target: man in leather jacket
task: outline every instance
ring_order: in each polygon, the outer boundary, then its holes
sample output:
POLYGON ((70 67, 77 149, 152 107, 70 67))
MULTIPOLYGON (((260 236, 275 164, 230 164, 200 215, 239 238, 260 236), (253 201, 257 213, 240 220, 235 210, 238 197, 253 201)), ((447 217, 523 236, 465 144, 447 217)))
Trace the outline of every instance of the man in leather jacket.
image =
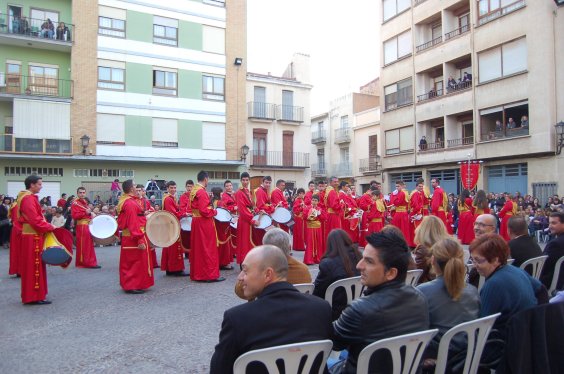
MULTIPOLYGON (((367 288, 363 297, 354 300, 343 312, 338 320, 333 323, 333 350, 348 349, 348 357, 346 362, 339 362, 330 369, 331 373, 356 373, 356 368, 358 357, 363 348, 372 343, 382 339, 425 330, 429 328, 429 316, 427 302, 421 293, 413 287, 405 284, 406 277, 410 254, 405 240, 393 232, 389 231, 374 233, 367 237, 368 243, 356 268, 360 271, 362 284, 367 288)), ((392 363, 388 351, 377 351, 372 357, 369 369, 370 373, 377 372, 392 372, 392 363)))

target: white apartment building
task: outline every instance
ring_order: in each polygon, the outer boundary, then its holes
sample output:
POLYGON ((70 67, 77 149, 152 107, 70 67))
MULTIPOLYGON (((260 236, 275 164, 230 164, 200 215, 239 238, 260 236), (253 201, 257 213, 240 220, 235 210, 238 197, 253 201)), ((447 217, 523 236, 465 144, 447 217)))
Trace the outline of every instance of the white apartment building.
POLYGON ((460 193, 458 161, 483 160, 478 187, 492 192, 515 191, 532 194, 542 199, 553 193, 564 193, 562 155, 557 155, 555 124, 564 119, 564 71, 561 66, 564 61, 564 10, 553 1, 511 0, 382 0, 381 49, 381 127, 384 147, 382 154, 384 189, 393 189, 394 180, 402 178, 412 189, 416 179, 422 176, 428 185, 432 177, 439 177, 446 192, 460 193), (424 136, 427 143, 419 146, 424 136))

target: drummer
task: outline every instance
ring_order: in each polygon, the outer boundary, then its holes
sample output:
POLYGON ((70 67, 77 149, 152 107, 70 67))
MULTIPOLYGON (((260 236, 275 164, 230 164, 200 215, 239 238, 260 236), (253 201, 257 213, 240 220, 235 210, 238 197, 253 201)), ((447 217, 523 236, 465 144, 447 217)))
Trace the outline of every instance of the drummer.
MULTIPOLYGON (((254 190, 254 202, 257 210, 260 214, 264 214, 271 215, 274 211, 274 207, 272 204, 270 196, 270 187, 273 179, 269 176, 264 176, 262 179, 262 184, 254 190)), ((253 232, 252 239, 253 243, 262 243, 264 235, 266 231, 263 229, 253 228, 253 232)))
POLYGON ((358 208, 356 200, 353 198, 351 193, 352 191, 349 183, 345 181, 341 181, 339 186, 340 188, 339 195, 339 199, 342 203, 343 207, 343 212, 341 215, 341 224, 344 231, 348 234, 351 239, 353 243, 358 243, 359 237, 359 219, 356 215, 358 208))
MULTIPOLYGON (((181 277, 191 275, 185 271, 184 256, 184 251, 180 243, 180 237, 178 240, 170 246, 162 248, 161 261, 161 270, 166 271, 166 275, 169 276, 181 277)), ((175 181, 170 181, 166 183, 167 192, 163 198, 163 210, 170 212, 179 220, 188 214, 184 212, 181 212, 177 202, 176 195, 177 187, 175 181)))
POLYGON ((75 266, 81 268, 100 269, 101 267, 97 262, 93 239, 89 227, 91 220, 95 215, 89 206, 89 202, 86 197, 86 189, 82 186, 77 188, 77 198, 74 199, 71 205, 71 216, 76 222, 75 232, 76 236, 76 255, 75 266))
MULTIPOLYGON (((284 195, 285 185, 285 181, 281 179, 276 181, 276 186, 271 194, 271 203, 274 208, 275 209, 279 207, 284 207, 282 208, 288 209, 288 203, 284 195)), ((283 230, 289 234, 289 227, 284 224, 278 223, 277 225, 283 230)))
MULTIPOLYGON (((136 187, 137 196, 139 197, 139 202, 144 212, 145 217, 146 216, 155 211, 152 205, 150 200, 146 196, 146 190, 142 184, 137 184, 136 187)), ((159 268, 155 247, 152 243, 149 242, 151 259, 151 263, 153 268, 159 268)))
MULTIPOLYGON (((220 270, 233 270, 233 266, 231 265, 235 253, 236 243, 234 246, 234 241, 236 238, 236 229, 232 228, 229 222, 223 222, 215 221, 219 244, 219 258, 220 270)), ((224 181, 224 191, 221 195, 221 198, 217 206, 228 210, 232 216, 236 216, 237 212, 237 206, 233 191, 233 183, 229 180, 224 181)))
POLYGON ((240 178, 241 183, 239 189, 234 195, 237 206, 237 211, 239 215, 236 232, 237 240, 237 263, 241 265, 247 254, 255 245, 252 240, 252 226, 259 225, 253 218, 256 212, 251 196, 249 187, 250 181, 250 175, 246 172, 242 172, 240 178))

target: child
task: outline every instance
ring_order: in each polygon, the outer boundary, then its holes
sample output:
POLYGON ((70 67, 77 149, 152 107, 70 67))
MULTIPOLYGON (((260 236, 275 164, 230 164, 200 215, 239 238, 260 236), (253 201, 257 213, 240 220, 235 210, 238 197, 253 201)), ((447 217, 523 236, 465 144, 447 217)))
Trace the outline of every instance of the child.
POLYGON ((297 196, 294 201, 292 209, 293 213, 294 224, 293 229, 293 250, 299 251, 303 251, 305 247, 305 240, 304 236, 305 232, 304 221, 304 213, 305 208, 304 203, 305 190, 302 188, 297 189, 297 196))
POLYGON ((318 206, 320 200, 319 195, 316 194, 311 197, 311 205, 307 210, 307 214, 305 215, 306 223, 306 248, 304 256, 304 263, 307 265, 318 264, 325 251, 323 247, 324 240, 323 239, 323 230, 321 222, 326 220, 326 213, 321 209, 318 206))

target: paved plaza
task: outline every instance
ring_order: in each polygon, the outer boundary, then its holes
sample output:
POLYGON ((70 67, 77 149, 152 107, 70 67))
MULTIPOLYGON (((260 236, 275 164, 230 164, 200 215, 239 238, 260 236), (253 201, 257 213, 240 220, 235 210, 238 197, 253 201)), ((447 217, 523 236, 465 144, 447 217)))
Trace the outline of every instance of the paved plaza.
MULTIPOLYGON (((67 269, 48 267, 49 300, 54 304, 42 306, 23 306, 20 297, 20 279, 7 276, 8 250, 0 248, 0 267, 2 274, 0 278, 0 373, 169 373, 209 373, 209 362, 218 338, 224 310, 244 302, 233 294, 233 290, 238 271, 220 271, 226 282, 204 284, 191 281, 187 278, 166 277, 160 269, 156 269, 155 284, 145 295, 127 295, 120 289, 118 275, 119 247, 97 247, 97 256, 102 269, 77 269, 72 265, 67 269)), ((303 252, 293 252, 296 258, 303 259, 303 252)))

